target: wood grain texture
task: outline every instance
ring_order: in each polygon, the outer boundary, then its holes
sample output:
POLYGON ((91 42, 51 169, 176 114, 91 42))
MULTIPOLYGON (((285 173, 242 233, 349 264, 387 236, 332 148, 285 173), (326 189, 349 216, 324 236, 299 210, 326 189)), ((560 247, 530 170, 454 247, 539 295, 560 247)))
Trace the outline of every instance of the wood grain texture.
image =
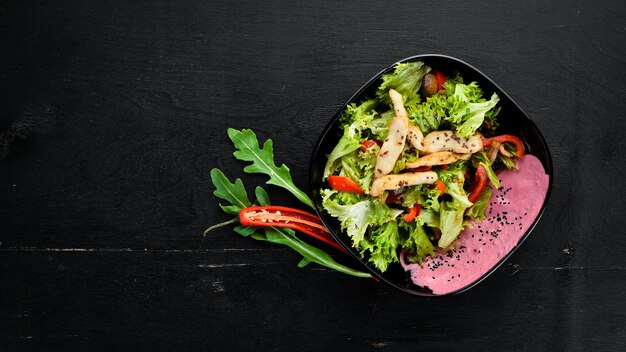
MULTIPOLYGON (((626 7, 618 2, 462 2, 366 1, 355 4, 332 1, 161 1, 154 2, 38 1, 0 2, 0 350, 10 350, 199 349, 216 350, 448 350, 461 346, 468 350, 553 351, 613 351, 626 349, 626 305, 621 294, 626 288, 625 154, 626 104, 626 7), (210 168, 219 167, 230 177, 244 177, 248 185, 262 184, 264 178, 244 176, 226 134, 227 127, 252 128, 262 140, 273 138, 277 160, 290 166, 296 183, 306 189, 310 156, 319 134, 337 109, 369 78, 400 58, 423 53, 449 54, 471 63, 499 84, 531 117, 547 139, 554 162, 554 186, 549 206, 537 228, 511 260, 480 285, 459 296, 445 299, 416 299, 367 280, 346 277, 317 267, 296 268, 299 257, 285 249, 239 237, 226 228, 202 238, 203 229, 229 218, 218 209, 209 177, 210 168)), ((281 190, 271 189, 275 203, 297 206, 297 202, 281 190)))

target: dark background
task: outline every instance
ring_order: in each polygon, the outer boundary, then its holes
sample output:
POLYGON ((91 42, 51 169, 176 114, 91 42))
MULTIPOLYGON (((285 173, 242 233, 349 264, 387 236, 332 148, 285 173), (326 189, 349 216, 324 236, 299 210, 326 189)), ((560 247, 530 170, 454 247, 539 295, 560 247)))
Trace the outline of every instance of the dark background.
MULTIPOLYGON (((221 1, 32 1, 0 2, 0 350, 270 350, 283 351, 352 350, 411 351, 415 350, 610 351, 626 349, 625 186, 626 6, 620 1, 577 1, 467 2, 369 1, 351 5, 336 1, 221 1), (225 131, 229 127, 254 129, 262 140, 273 138, 277 161, 287 163, 298 185, 307 188, 309 160, 319 133, 342 104, 370 77, 402 57, 427 53, 448 54, 469 62, 497 82, 531 117, 543 133, 552 152, 555 174, 552 196, 542 220, 521 248, 485 282, 460 295, 439 300, 413 297, 369 280, 349 277, 311 265, 299 270, 297 255, 288 249, 240 237, 226 228, 201 239, 204 228, 229 218, 218 209, 208 171, 219 166, 231 178, 243 176, 249 190, 265 179, 243 175, 225 131)), ((300 207, 294 199, 275 187, 270 191, 275 203, 300 207)))

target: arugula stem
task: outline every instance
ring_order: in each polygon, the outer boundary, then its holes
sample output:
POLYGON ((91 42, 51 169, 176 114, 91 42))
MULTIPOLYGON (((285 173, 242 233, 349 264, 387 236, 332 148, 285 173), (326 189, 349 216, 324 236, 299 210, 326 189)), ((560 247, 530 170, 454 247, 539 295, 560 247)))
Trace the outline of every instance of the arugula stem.
POLYGON ((209 232, 215 229, 225 226, 239 222, 239 217, 238 219, 237 217, 230 220, 220 223, 213 225, 208 228, 203 232, 203 236, 206 236, 208 232, 209 232))

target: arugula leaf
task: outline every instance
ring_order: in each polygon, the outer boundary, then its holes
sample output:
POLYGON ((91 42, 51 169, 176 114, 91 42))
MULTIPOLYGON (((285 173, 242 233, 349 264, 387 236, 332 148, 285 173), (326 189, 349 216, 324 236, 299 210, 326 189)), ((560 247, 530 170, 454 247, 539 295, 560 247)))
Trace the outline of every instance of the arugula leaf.
POLYGON ((257 229, 256 227, 250 226, 238 225, 233 228, 233 231, 245 237, 247 237, 255 233, 257 229))
POLYGON ((231 203, 231 205, 225 206, 220 203, 220 207, 225 213, 233 215, 238 215, 240 210, 244 208, 252 205, 248 198, 245 188, 241 179, 236 179, 234 183, 231 183, 221 170, 213 168, 210 173, 212 182, 216 189, 213 193, 216 197, 231 203))
POLYGON ((370 274, 350 268, 338 263, 326 252, 316 247, 310 245, 296 237, 292 230, 272 227, 264 227, 265 236, 265 240, 273 243, 285 245, 296 251, 304 257, 297 266, 302 267, 308 264, 308 262, 314 262, 320 265, 324 266, 342 273, 358 277, 371 278, 370 274))
MULTIPOLYGON (((337 262, 327 253, 323 250, 308 244, 295 236, 295 231, 284 228, 267 227, 262 229, 257 227, 251 226, 238 225, 233 228, 233 231, 245 237, 249 237, 254 239, 288 246, 301 254, 303 258, 298 264, 299 267, 303 267, 312 262, 352 276, 370 278, 370 274, 350 268, 337 262)), ((215 168, 211 170, 211 178, 216 190, 212 193, 217 197, 232 204, 224 205, 220 204, 221 209, 227 214, 238 215, 241 209, 252 205, 241 180, 237 179, 232 184, 220 169, 215 168)), ((256 201, 263 206, 270 205, 269 197, 266 191, 262 187, 258 186, 255 190, 256 201)), ((228 221, 211 227, 204 234, 215 228, 239 221, 237 217, 228 221)))
POLYGON ((265 189, 259 186, 257 186, 255 190, 255 196, 259 205, 263 206, 267 206, 270 205, 270 202, 268 194, 265 190, 265 189))
POLYGON ((244 168, 244 172, 251 173, 261 173, 270 176, 270 180, 266 183, 281 187, 289 191, 298 199, 313 209, 312 200, 294 184, 288 167, 283 164, 279 167, 275 165, 273 147, 273 143, 271 139, 266 140, 261 149, 259 143, 255 134, 251 129, 244 129, 240 131, 229 127, 228 132, 228 136, 238 150, 233 154, 238 160, 253 162, 244 168))

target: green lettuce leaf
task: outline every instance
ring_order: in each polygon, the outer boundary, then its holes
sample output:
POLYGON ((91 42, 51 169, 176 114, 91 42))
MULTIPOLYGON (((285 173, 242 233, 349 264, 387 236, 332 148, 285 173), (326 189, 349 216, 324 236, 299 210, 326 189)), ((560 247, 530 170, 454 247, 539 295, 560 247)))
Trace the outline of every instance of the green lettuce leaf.
POLYGON ((426 256, 434 256, 435 249, 428 237, 420 221, 414 221, 410 223, 403 222, 402 225, 408 232, 408 238, 403 242, 402 247, 407 250, 408 250, 411 255, 411 261, 421 264, 426 256))
POLYGON ((481 221, 486 218, 486 210, 488 209, 489 205, 490 198, 492 194, 492 190, 491 187, 485 187, 474 204, 469 208, 466 214, 467 215, 477 220, 481 221))
POLYGON ((389 264, 398 261, 397 253, 396 250, 399 244, 398 226, 396 221, 390 221, 372 231, 370 243, 367 247, 371 254, 369 260, 378 269, 383 272, 387 270, 389 264))
POLYGON ((488 176, 489 180, 496 189, 500 187, 500 181, 492 167, 492 163, 491 162, 484 151, 482 151, 472 155, 472 162, 476 168, 478 164, 482 164, 486 171, 488 176))
POLYGON ((330 215, 338 219, 341 223, 341 227, 353 241, 353 247, 360 248, 366 245, 366 241, 365 234, 369 226, 381 225, 389 221, 393 220, 403 212, 403 210, 393 209, 384 204, 381 204, 374 200, 364 197, 364 199, 358 202, 349 204, 340 204, 341 199, 333 196, 338 193, 346 193, 325 189, 321 191, 322 199, 322 206, 330 215))
POLYGON ((328 156, 323 175, 323 179, 324 179, 336 172, 341 163, 340 158, 357 150, 361 145, 362 140, 356 133, 355 129, 348 126, 344 128, 344 133, 340 140, 328 156))
POLYGON ((464 118, 464 122, 459 126, 457 126, 457 131, 461 136, 465 137, 469 137, 475 134, 476 130, 482 125, 485 119, 485 114, 494 107, 500 101, 498 96, 495 92, 489 101, 484 102, 480 103, 470 103, 467 108, 467 112, 464 118))
POLYGON ((428 225, 429 226, 435 228, 439 228, 441 224, 441 222, 439 212, 431 209, 421 209, 420 213, 416 219, 420 222, 419 223, 428 225))
POLYGON ((460 206, 465 207, 469 207, 473 205, 473 203, 469 201, 467 195, 462 187, 456 182, 451 182, 449 183, 445 183, 445 193, 450 195, 460 206))
POLYGON ((374 173, 378 151, 378 148, 375 144, 374 148, 374 152, 366 152, 352 153, 344 156, 340 159, 341 165, 341 174, 349 177, 360 185, 365 192, 369 192, 371 185, 373 181, 374 173))
POLYGON ((445 105, 446 110, 444 119, 452 124, 460 135, 464 137, 469 137, 475 133, 478 128, 482 125, 486 117, 492 122, 495 120, 495 116, 499 110, 493 109, 499 101, 499 97, 494 93, 488 101, 482 97, 483 93, 476 81, 466 85, 460 82, 449 81, 445 83, 447 98, 445 105))
POLYGON ((438 242, 438 247, 445 249, 457 238, 463 227, 463 218, 466 207, 455 205, 454 202, 444 202, 440 209, 440 224, 441 236, 438 242))
POLYGON ((416 62, 399 63, 395 66, 394 71, 386 74, 381 77, 383 82, 379 87, 377 91, 377 95, 382 102, 391 105, 391 102, 388 93, 389 89, 393 89, 400 93, 403 97, 405 102, 420 100, 419 91, 422 85, 423 77, 432 70, 420 61, 414 61, 416 62))
POLYGON ((438 130, 442 121, 442 117, 446 115, 446 111, 445 107, 447 99, 446 91, 442 90, 433 96, 426 98, 425 102, 417 104, 413 104, 406 106, 407 113, 410 121, 415 125, 419 127, 422 133, 426 134, 432 131, 438 130))
POLYGON ((352 103, 347 106, 345 112, 341 115, 339 120, 342 125, 350 125, 360 120, 369 120, 378 114, 375 109, 379 104, 376 99, 370 99, 364 101, 359 104, 352 103))

